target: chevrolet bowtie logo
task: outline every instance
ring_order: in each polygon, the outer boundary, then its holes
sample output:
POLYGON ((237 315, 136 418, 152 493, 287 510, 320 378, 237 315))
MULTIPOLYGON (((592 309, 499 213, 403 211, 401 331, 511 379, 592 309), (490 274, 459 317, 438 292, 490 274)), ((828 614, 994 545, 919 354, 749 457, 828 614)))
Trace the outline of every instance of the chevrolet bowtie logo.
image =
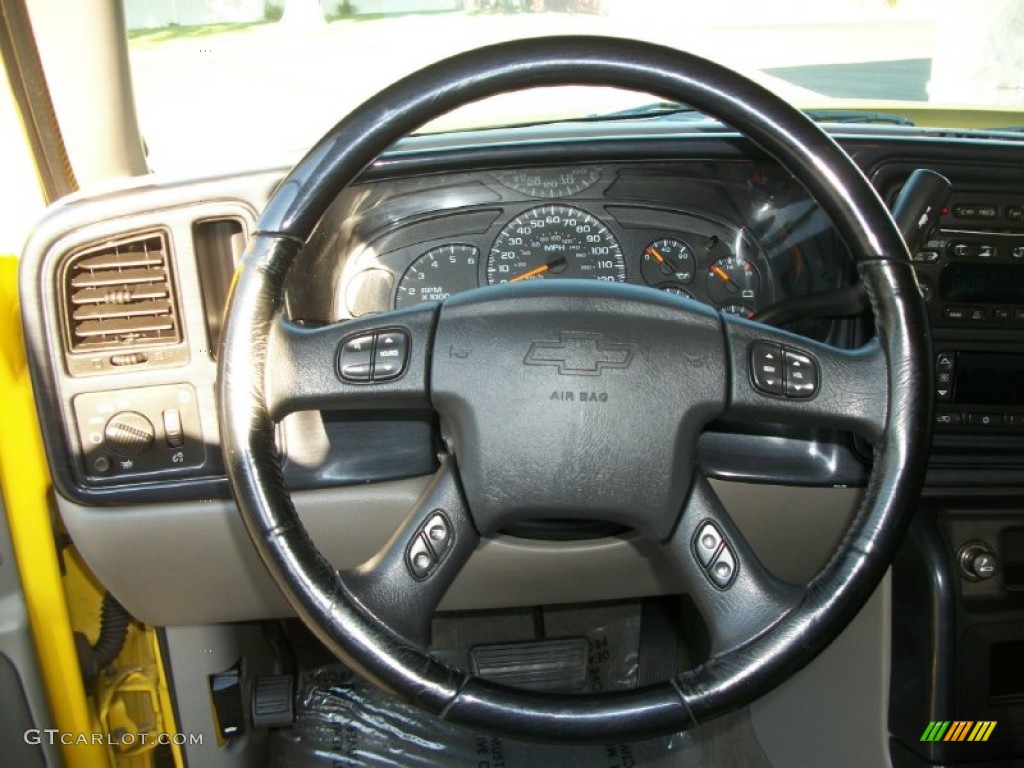
POLYGON ((524 365, 557 366, 559 375, 600 376, 604 369, 624 369, 629 367, 636 353, 637 345, 630 343, 606 343, 602 334, 594 333, 566 332, 562 331, 559 341, 534 341, 524 359, 524 365))

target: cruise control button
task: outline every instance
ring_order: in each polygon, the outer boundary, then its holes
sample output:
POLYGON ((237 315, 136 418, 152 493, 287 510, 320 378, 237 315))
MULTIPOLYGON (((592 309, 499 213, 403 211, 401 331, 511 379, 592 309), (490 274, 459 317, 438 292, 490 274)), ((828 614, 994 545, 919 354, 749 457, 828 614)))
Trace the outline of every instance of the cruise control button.
POLYGON ((408 341, 405 333, 394 331, 378 334, 373 361, 374 362, 373 381, 379 381, 397 378, 404 370, 408 355, 408 341))
POLYGON ((427 543, 422 534, 417 534, 408 549, 407 554, 407 563, 412 575, 418 579, 426 578, 432 570, 436 562, 436 558, 427 543))
POLYGON ((736 570, 736 566, 735 559, 728 545, 722 547, 720 552, 715 560, 708 570, 708 574, 715 585, 723 589, 727 588, 732 582, 735 576, 736 570))
POLYGON ((753 344, 751 350, 751 367, 754 387, 759 391, 769 394, 784 394, 783 365, 783 355, 781 346, 773 343, 759 341, 753 344))
POLYGON ((428 541, 435 554, 440 558, 445 552, 451 544, 451 532, 448 522, 444 516, 438 511, 430 518, 424 527, 424 531, 428 541))
POLYGON ((701 566, 705 568, 709 565, 718 551, 722 542, 722 538, 718 530, 712 523, 708 522, 700 527, 694 541, 694 549, 701 566))
POLYGON ((371 370, 373 355, 374 336, 370 334, 348 339, 343 343, 339 357, 338 370, 340 377, 345 380, 361 382, 369 381, 371 377, 371 370))
POLYGON ((784 352, 785 366, 785 393, 787 397, 798 398, 805 398, 813 396, 816 392, 818 387, 818 373, 816 363, 809 355, 800 351, 787 348, 784 352))

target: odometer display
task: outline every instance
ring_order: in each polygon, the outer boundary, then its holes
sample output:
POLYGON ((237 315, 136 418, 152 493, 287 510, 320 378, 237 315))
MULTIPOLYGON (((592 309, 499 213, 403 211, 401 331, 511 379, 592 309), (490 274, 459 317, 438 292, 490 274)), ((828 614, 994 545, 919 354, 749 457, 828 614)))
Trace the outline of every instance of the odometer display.
POLYGON ((548 205, 527 210, 508 223, 498 235, 490 252, 487 264, 487 283, 492 284, 521 281, 530 279, 579 278, 624 282, 626 278, 624 261, 621 248, 611 231, 592 214, 574 207, 559 205, 548 205))

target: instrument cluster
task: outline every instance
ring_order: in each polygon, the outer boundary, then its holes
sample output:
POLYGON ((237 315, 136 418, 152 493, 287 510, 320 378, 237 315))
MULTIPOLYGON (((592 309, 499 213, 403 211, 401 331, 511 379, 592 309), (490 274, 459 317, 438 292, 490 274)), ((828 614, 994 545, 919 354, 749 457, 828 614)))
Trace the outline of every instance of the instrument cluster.
POLYGON ((750 318, 779 300, 835 285, 842 280, 841 259, 820 237, 831 230, 820 212, 788 178, 773 177, 749 165, 670 168, 634 165, 479 172, 369 184, 350 216, 352 236, 347 247, 335 302, 336 317, 352 317, 444 299, 462 292, 498 284, 535 280, 592 279, 644 286, 710 305, 722 312, 750 318), (811 275, 823 275, 826 285, 812 285, 811 275))

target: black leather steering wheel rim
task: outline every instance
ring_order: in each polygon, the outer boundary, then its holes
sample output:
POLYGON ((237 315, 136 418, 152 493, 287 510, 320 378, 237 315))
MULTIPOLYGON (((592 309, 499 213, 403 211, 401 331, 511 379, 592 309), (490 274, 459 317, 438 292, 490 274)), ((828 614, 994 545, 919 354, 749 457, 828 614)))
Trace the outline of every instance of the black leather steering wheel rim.
MULTIPOLYGON (((906 247, 879 196, 842 149, 807 118, 763 88, 714 63, 669 49, 622 39, 561 37, 498 45, 453 57, 400 81, 369 100, 329 132, 282 182, 260 219, 236 277, 221 342, 218 385, 221 437, 229 482, 248 531, 267 568, 301 618, 339 658, 377 686, 450 721, 530 739, 567 740, 634 738, 679 731, 750 702, 806 664, 842 630, 878 585, 900 541, 922 481, 930 426, 927 324, 906 247), (633 691, 593 696, 539 694, 500 686, 443 665, 378 618, 353 586, 359 573, 342 580, 306 534, 282 479, 274 438, 275 409, 266 394, 278 372, 268 369, 268 353, 280 331, 285 276, 330 203, 378 155, 407 133, 454 107, 496 93, 537 86, 570 84, 615 86, 639 90, 690 105, 736 128, 792 172, 831 218, 853 255, 876 317, 877 363, 884 366, 884 411, 874 437, 874 466, 860 508, 838 551, 790 609, 756 635, 668 682, 633 691)), ((428 505, 465 502, 436 480, 428 505)), ((737 325, 732 341, 757 330, 737 325)), ((416 397, 398 385, 393 397, 416 397)), ((341 334, 326 348, 331 359, 341 334)), ((700 494, 696 481, 688 503, 700 494)))

